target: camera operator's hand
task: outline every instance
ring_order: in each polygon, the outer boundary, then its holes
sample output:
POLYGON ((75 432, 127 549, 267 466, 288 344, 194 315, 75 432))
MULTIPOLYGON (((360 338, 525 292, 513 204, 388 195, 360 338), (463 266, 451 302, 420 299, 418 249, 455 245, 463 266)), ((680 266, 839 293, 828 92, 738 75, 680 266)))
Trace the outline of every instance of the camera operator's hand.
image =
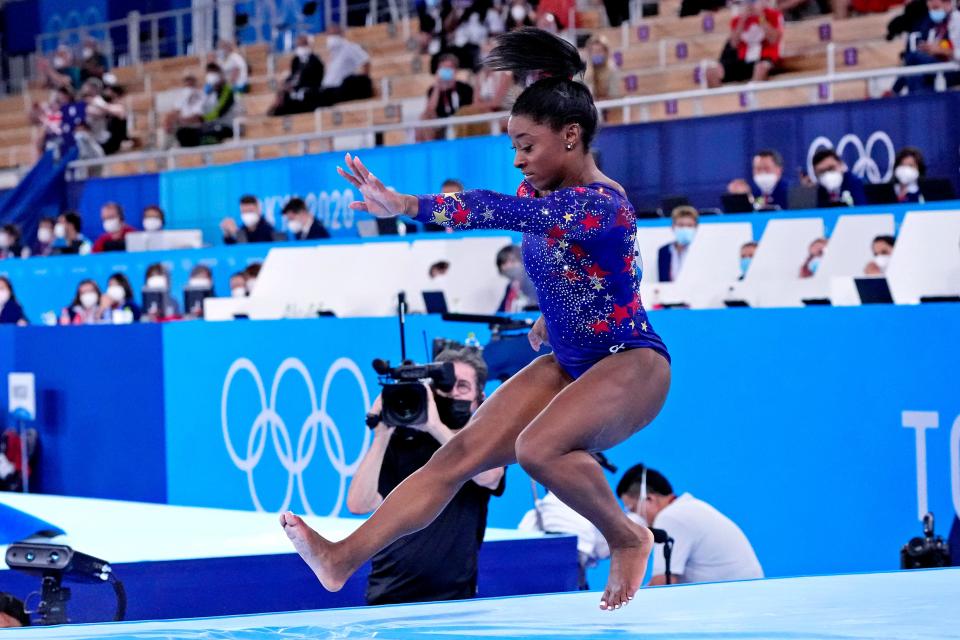
POLYGON ((440 419, 434 395, 434 392, 430 385, 424 384, 427 391, 427 421, 419 425, 412 425, 412 427, 428 434, 442 444, 451 438, 453 433, 440 419))
POLYGON ((549 339, 546 328, 544 317, 541 315, 535 323, 528 334, 528 339, 531 346, 534 351, 539 352, 542 345, 550 346, 549 339))

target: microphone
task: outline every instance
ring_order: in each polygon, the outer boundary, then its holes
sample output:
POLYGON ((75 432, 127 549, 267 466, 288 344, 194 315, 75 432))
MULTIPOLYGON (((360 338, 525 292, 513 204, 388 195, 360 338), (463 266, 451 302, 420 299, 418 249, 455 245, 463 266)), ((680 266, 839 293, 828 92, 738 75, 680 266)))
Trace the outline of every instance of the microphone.
POLYGON ((654 543, 666 543, 669 539, 669 535, 665 530, 656 528, 648 527, 648 529, 654 534, 654 543))
POLYGON ((389 375, 391 368, 389 362, 381 359, 376 359, 371 363, 374 369, 378 374, 383 375, 389 375))

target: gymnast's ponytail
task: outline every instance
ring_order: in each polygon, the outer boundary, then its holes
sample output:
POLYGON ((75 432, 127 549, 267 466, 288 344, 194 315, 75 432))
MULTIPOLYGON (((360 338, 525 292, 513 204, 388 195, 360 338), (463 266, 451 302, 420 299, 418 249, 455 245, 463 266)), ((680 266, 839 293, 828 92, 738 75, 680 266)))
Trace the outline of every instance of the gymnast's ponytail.
POLYGON ((512 107, 511 115, 525 116, 537 123, 547 125, 558 131, 567 124, 575 123, 580 125, 584 153, 588 152, 590 144, 596 133, 598 124, 598 114, 589 90, 578 78, 587 68, 576 47, 562 39, 541 29, 529 27, 503 34, 497 38, 496 45, 483 64, 493 70, 512 71, 519 84, 526 87, 512 107))

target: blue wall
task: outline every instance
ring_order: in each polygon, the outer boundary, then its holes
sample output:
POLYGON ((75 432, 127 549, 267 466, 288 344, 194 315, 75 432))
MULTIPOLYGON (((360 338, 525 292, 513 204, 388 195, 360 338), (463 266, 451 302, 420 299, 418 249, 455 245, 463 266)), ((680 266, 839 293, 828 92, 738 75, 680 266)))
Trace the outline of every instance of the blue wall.
MULTIPOLYGON (((927 482, 922 491, 942 524, 952 512, 949 437, 960 408, 953 369, 960 353, 950 328, 960 326, 960 305, 654 312, 653 322, 668 343, 674 359, 673 387, 664 410, 654 424, 608 454, 622 470, 641 460, 664 472, 679 492, 688 491, 710 502, 737 522, 751 539, 768 575, 890 569, 897 567, 899 547, 919 531, 915 430, 903 427, 903 411, 937 411, 940 427, 926 432, 927 482)), ((304 510, 298 479, 315 514, 334 513, 342 502, 340 471, 357 460, 366 431, 360 420, 365 409, 361 387, 346 368, 331 378, 324 404, 324 382, 340 357, 354 362, 370 396, 377 387, 368 362, 374 357, 397 358, 396 323, 394 319, 331 319, 125 327, 7 329, 0 333, 0 348, 14 333, 14 363, 0 356, 0 365, 37 371, 41 397, 41 436, 58 444, 45 450, 43 473, 59 473, 42 485, 70 493, 168 501, 185 504, 252 509, 251 484, 242 459, 252 459, 252 485, 266 510, 279 509, 290 491, 289 507, 304 510), (262 408, 252 375, 241 370, 224 394, 229 367, 245 358, 257 370, 268 405, 276 410, 286 429, 253 429, 262 408), (277 384, 276 400, 270 399, 278 368, 287 358, 296 358, 310 375, 313 391, 296 371, 288 371, 277 384), (230 459, 226 437, 237 452, 239 467, 230 459), (48 422, 49 401, 54 403, 56 418, 48 422)), ((530 505, 529 483, 519 468, 510 468, 507 495, 492 502, 490 520, 493 526, 514 526, 530 505)), ((413 317, 409 329, 412 358, 423 359, 422 337, 440 335, 460 339, 479 326, 442 324, 437 318, 413 317)))

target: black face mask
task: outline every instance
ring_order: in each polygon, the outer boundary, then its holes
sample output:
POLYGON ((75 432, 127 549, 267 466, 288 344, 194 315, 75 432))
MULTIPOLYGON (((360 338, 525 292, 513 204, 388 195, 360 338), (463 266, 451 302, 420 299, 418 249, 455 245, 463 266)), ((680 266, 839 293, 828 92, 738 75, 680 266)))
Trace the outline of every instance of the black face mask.
POLYGON ((469 420, 472 414, 472 402, 467 400, 458 400, 436 394, 434 395, 440 421, 449 428, 455 430, 459 429, 465 426, 469 420))

